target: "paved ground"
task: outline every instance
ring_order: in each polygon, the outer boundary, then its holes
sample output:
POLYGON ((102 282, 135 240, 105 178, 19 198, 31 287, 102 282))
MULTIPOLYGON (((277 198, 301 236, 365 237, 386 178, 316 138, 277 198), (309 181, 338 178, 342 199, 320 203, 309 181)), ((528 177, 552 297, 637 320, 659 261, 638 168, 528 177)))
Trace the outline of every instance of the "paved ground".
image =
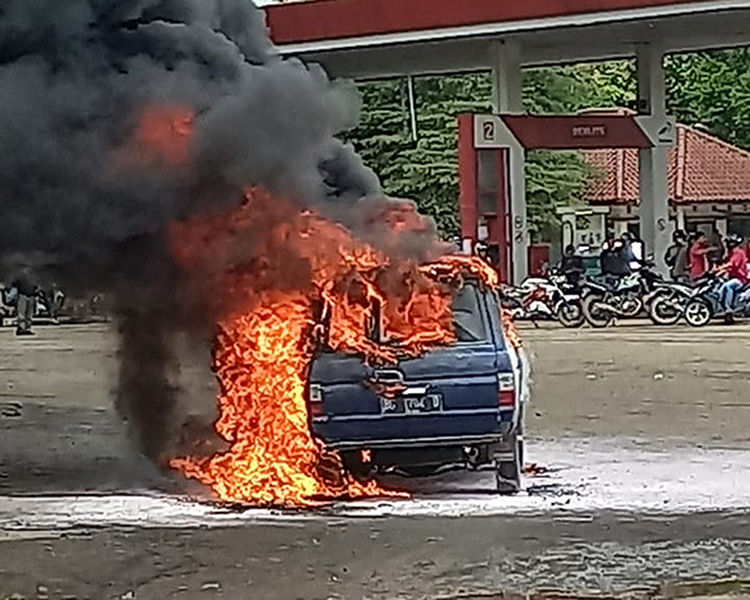
POLYGON ((548 328, 543 330, 526 330, 524 335, 535 358, 535 408, 529 422, 530 429, 540 436, 615 436, 642 437, 652 440, 680 438, 687 442, 727 446, 750 443, 750 328, 718 326, 700 330, 687 327, 666 328, 630 325, 605 330, 548 328))
MULTIPOLYGON (((534 395, 529 417, 529 458, 552 471, 527 481, 527 492, 513 499, 491 496, 487 476, 455 474, 412 484, 414 500, 339 505, 311 515, 258 510, 237 512, 174 495, 174 486, 132 452, 120 423, 110 410, 109 392, 114 368, 114 339, 104 326, 42 328, 36 338, 20 340, 0 329, 0 597, 187 599, 216 598, 247 600, 479 597, 492 592, 519 593, 555 589, 578 593, 651 593, 678 582, 707 581, 706 585, 679 590, 679 594, 707 594, 741 590, 737 581, 750 577, 750 532, 747 528, 747 509, 750 505, 750 328, 668 329, 641 327, 571 331, 549 328, 523 331, 534 360, 534 395)), ((208 389, 200 373, 192 372, 198 403, 208 389)))

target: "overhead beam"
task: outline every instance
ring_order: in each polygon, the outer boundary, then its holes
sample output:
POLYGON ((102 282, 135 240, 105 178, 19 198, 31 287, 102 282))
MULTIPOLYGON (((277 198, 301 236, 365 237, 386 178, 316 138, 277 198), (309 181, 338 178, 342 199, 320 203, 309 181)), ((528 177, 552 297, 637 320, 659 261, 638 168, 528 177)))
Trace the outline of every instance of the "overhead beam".
MULTIPOLYGON (((658 39, 665 53, 674 53, 750 45, 750 29, 743 24, 750 22, 750 8, 709 14, 678 17, 668 21, 630 22, 582 27, 559 28, 510 33, 503 36, 503 40, 520 44, 523 49, 523 67, 539 66, 635 57, 637 45, 658 39)), ((278 47, 281 53, 302 57, 305 61, 321 63, 333 77, 376 78, 423 74, 437 74, 468 71, 487 70, 492 69, 491 46, 498 41, 487 36, 435 41, 426 40, 364 47, 352 46, 334 50, 306 49, 294 45, 278 47)))

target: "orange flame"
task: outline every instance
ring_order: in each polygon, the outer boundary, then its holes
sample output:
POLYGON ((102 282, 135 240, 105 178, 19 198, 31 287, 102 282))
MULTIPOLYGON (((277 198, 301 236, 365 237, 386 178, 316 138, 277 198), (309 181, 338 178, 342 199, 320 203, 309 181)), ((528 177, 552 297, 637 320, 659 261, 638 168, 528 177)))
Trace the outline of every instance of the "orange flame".
MULTIPOLYGON (((449 281, 468 273, 493 286, 498 280, 493 270, 474 258, 452 257, 421 267, 413 262, 393 259, 353 237, 346 228, 259 190, 252 190, 240 211, 218 213, 175 225, 171 237, 174 255, 179 264, 197 278, 211 283, 214 314, 218 315, 219 327, 213 365, 220 384, 220 416, 215 426, 217 433, 231 445, 227 451, 208 458, 181 458, 170 461, 172 466, 210 486, 221 500, 264 505, 305 506, 324 499, 392 494, 373 482, 361 484, 342 471, 339 461, 310 432, 306 399, 306 380, 320 334, 325 331, 327 345, 334 350, 358 354, 371 363, 394 362, 401 356, 418 354, 435 345, 454 341, 449 281), (379 316, 387 343, 367 335, 367 324, 379 316), (373 314, 373 304, 380 306, 380 315, 373 314)), ((404 227, 405 219, 398 219, 398 229, 404 227)))
POLYGON ((176 166, 184 164, 188 157, 195 116, 191 109, 176 105, 152 105, 145 108, 139 120, 135 135, 135 142, 137 147, 148 152, 154 158, 162 161, 171 166, 176 166))

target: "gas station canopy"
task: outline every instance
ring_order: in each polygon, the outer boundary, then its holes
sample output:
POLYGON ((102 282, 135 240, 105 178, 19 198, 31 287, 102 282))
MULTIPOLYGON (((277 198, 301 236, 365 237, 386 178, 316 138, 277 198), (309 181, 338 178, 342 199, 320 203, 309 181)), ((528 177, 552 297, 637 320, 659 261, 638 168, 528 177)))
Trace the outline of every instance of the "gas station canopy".
POLYGON ((364 78, 491 69, 493 115, 462 115, 459 121, 459 197, 464 248, 469 252, 480 237, 480 212, 498 249, 498 269, 518 284, 527 276, 530 237, 524 166, 526 148, 638 147, 639 153, 640 235, 662 272, 667 270, 662 258, 670 242, 671 229, 668 198, 667 149, 674 141, 674 121, 667 114, 664 54, 750 44, 750 0, 317 0, 266 7, 270 35, 281 53, 322 64, 332 76, 364 78), (560 64, 636 57, 637 100, 635 116, 614 118, 603 115, 524 115, 522 67, 531 65, 560 64), (484 172, 493 172, 494 183, 483 187, 484 172), (491 210, 480 207, 484 197, 493 199, 491 210))
POLYGON ((331 75, 362 78, 489 69, 493 66, 493 43, 510 41, 522 48, 523 65, 558 64, 635 56, 638 45, 657 42, 665 53, 672 53, 750 44, 750 0, 535 0, 517 1, 495 0, 314 0, 266 7, 267 22, 272 38, 282 54, 290 54, 324 65, 331 75))

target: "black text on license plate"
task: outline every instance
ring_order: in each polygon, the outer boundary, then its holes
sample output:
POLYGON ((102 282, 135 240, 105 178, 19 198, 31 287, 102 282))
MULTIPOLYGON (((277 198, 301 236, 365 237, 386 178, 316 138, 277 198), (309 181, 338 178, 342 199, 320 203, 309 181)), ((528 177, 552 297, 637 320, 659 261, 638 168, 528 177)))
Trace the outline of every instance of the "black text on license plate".
POLYGON ((441 397, 436 394, 431 394, 424 396, 413 397, 385 398, 380 398, 382 414, 418 414, 435 412, 440 411, 442 406, 441 397))

